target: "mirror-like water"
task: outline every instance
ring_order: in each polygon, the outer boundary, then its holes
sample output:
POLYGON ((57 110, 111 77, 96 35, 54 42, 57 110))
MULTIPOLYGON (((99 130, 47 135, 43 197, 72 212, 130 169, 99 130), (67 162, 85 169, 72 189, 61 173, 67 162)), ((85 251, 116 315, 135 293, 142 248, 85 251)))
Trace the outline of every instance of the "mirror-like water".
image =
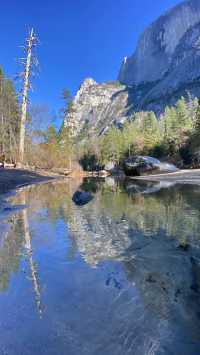
POLYGON ((171 186, 129 182, 116 183, 110 177, 104 181, 85 179, 81 184, 82 190, 92 192, 94 197, 89 203, 81 207, 76 206, 72 200, 72 195, 80 184, 75 181, 52 183, 29 187, 18 192, 12 199, 12 204, 23 207, 12 211, 6 208, 1 216, 0 225, 0 355, 7 355, 147 355, 172 355, 200 355, 200 187, 184 185, 171 186))

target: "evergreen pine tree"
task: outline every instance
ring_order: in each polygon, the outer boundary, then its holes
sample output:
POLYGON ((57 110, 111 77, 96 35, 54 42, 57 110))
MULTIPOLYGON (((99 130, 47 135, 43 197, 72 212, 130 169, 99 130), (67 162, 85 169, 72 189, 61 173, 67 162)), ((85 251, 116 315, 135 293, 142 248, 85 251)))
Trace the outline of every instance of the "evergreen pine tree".
POLYGON ((198 105, 196 109, 195 122, 194 126, 195 130, 195 133, 200 136, 200 98, 198 101, 198 105))

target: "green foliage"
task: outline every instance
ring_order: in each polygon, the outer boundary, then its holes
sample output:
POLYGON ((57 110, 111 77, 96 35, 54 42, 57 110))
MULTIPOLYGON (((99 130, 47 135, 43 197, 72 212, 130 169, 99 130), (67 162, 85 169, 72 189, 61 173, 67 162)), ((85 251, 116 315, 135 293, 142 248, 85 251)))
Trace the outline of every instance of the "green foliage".
MULTIPOLYGON (((26 160, 28 164, 49 169, 54 168, 69 168, 71 171, 72 163, 74 156, 74 143, 71 130, 63 124, 58 132, 51 119, 52 123, 47 126, 47 121, 48 123, 50 118, 48 110, 47 110, 42 107, 36 107, 31 118, 31 122, 33 127, 29 129, 29 135, 27 139, 26 160), (40 129, 35 129, 35 122, 39 119, 37 125, 40 129)), ((61 111, 64 116, 71 108, 71 95, 67 90, 63 90, 63 97, 65 101, 64 106, 61 111)))
POLYGON ((183 156, 184 160, 187 164, 196 168, 200 168, 200 101, 199 99, 194 107, 194 111, 193 118, 194 116, 193 123, 193 128, 190 135, 186 146, 182 148, 181 152, 183 156))
MULTIPOLYGON (((166 107, 162 116, 158 119, 153 112, 137 112, 127 121, 121 129, 113 126, 102 136, 98 138, 95 134, 92 138, 87 135, 87 125, 86 123, 84 136, 79 136, 75 138, 73 135, 72 128, 63 124, 58 133, 52 124, 44 131, 40 132, 44 139, 40 144, 34 146, 34 152, 38 150, 39 154, 34 153, 34 156, 40 156, 35 165, 38 165, 38 161, 45 163, 49 167, 58 166, 72 168, 72 162, 79 162, 84 170, 99 170, 108 162, 113 162, 117 165, 120 165, 126 157, 137 154, 144 155, 150 155, 159 158, 171 158, 189 165, 194 161, 193 157, 198 147, 200 153, 200 103, 195 99, 188 102, 182 97, 174 107, 166 107)), ((63 95, 65 98, 65 105, 62 111, 66 114, 73 110, 73 106, 68 90, 63 95)))
POLYGON ((126 122, 124 126, 121 130, 113 126, 104 137, 100 141, 100 155, 103 162, 113 161, 118 164, 127 156, 134 154, 143 153, 147 153, 160 142, 161 139, 158 120, 153 112, 145 113, 136 113, 132 120, 126 122))
MULTIPOLYGON (((186 102, 185 98, 181 98, 174 107, 166 107, 165 111, 159 121, 153 112, 139 112, 135 113, 131 120, 125 122, 122 130, 112 126, 103 137, 96 141, 95 146, 95 155, 99 160, 103 164, 110 161, 120 164, 125 157, 136 154, 140 154, 151 155, 160 158, 170 156, 176 159, 183 159, 184 162, 191 160, 191 154, 188 143, 192 136, 194 131, 200 135, 200 109, 196 99, 186 102)), ((94 150, 90 148, 90 157, 94 152, 94 150)))
POLYGON ((2 69, 0 67, 0 151, 5 153, 7 161, 16 158, 17 152, 18 142, 19 136, 20 114, 20 109, 19 104, 16 93, 13 83, 10 79, 5 78, 4 74, 2 69))
MULTIPOLYGON (((177 101, 175 107, 166 107, 164 114, 161 120, 161 125, 163 137, 163 143, 166 148, 166 152, 170 155, 174 155, 181 150, 183 145, 187 142, 188 138, 190 135, 193 128, 194 120, 194 116, 191 110, 192 106, 191 104, 186 102, 186 101, 183 97, 177 101)), ((194 112, 194 107, 193 110, 194 112)))
POLYGON ((101 166, 99 165, 99 161, 96 155, 88 153, 89 154, 84 154, 79 161, 84 171, 97 171, 101 169, 101 166))
POLYGON ((160 133, 158 123, 158 121, 154 113, 152 112, 148 113, 147 113, 144 118, 143 128, 142 132, 144 136, 144 152, 148 152, 147 153, 160 142, 160 133))
POLYGON ((123 148, 124 144, 123 139, 123 135, 121 131, 115 127, 112 127, 108 132, 102 139, 100 143, 100 145, 101 157, 103 162, 110 161, 110 160, 119 163, 121 158, 122 158, 124 149, 123 148))
POLYGON ((73 111, 73 99, 69 90, 65 88, 66 89, 63 89, 61 97, 63 99, 64 103, 64 104, 60 111, 64 118, 65 118, 67 114, 73 111))
POLYGON ((135 153, 137 153, 137 143, 138 141, 141 137, 141 133, 138 127, 138 123, 136 118, 135 121, 127 121, 124 126, 122 131, 122 135, 123 145, 122 143, 123 149, 123 155, 129 156, 135 153))
POLYGON ((196 134, 200 136, 200 101, 199 99, 197 108, 196 110, 195 121, 194 125, 196 134))
POLYGON ((179 100, 178 100, 176 105, 177 117, 178 128, 183 132, 186 132, 191 130, 192 128, 192 120, 189 114, 188 106, 185 99, 183 97, 179 100))
POLYGON ((46 134, 46 141, 49 143, 56 143, 58 139, 58 135, 56 130, 54 126, 53 125, 49 125, 51 126, 48 126, 46 134))

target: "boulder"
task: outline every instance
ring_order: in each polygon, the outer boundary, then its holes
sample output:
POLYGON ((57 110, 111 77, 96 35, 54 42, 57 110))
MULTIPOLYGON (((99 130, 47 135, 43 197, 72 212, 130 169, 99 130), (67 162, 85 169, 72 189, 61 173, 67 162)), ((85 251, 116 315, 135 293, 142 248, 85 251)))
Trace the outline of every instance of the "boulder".
POLYGON ((134 176, 149 175, 153 173, 165 173, 174 172, 178 170, 173 164, 165 163, 159 161, 159 160, 152 157, 146 156, 132 156, 125 160, 123 165, 125 173, 128 176, 134 176))
POLYGON ((76 205, 81 206, 82 206, 88 203, 93 199, 93 195, 91 193, 83 191, 78 190, 78 191, 75 192, 72 198, 73 201, 76 205))

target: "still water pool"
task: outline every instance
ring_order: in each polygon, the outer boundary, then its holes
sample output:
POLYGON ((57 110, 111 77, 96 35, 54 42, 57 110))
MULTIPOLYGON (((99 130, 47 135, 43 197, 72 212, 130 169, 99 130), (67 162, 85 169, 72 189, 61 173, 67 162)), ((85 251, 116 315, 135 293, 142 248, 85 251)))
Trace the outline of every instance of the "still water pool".
POLYGON ((79 182, 72 180, 28 187, 19 191, 11 200, 14 209, 6 208, 1 210, 0 231, 0 355, 160 355, 200 355, 200 187, 189 185, 170 186, 166 184, 138 183, 131 181, 116 182, 110 178, 105 180, 87 179, 79 182), (81 208, 72 202, 73 193, 80 187, 84 191, 92 192, 94 199, 81 208))

